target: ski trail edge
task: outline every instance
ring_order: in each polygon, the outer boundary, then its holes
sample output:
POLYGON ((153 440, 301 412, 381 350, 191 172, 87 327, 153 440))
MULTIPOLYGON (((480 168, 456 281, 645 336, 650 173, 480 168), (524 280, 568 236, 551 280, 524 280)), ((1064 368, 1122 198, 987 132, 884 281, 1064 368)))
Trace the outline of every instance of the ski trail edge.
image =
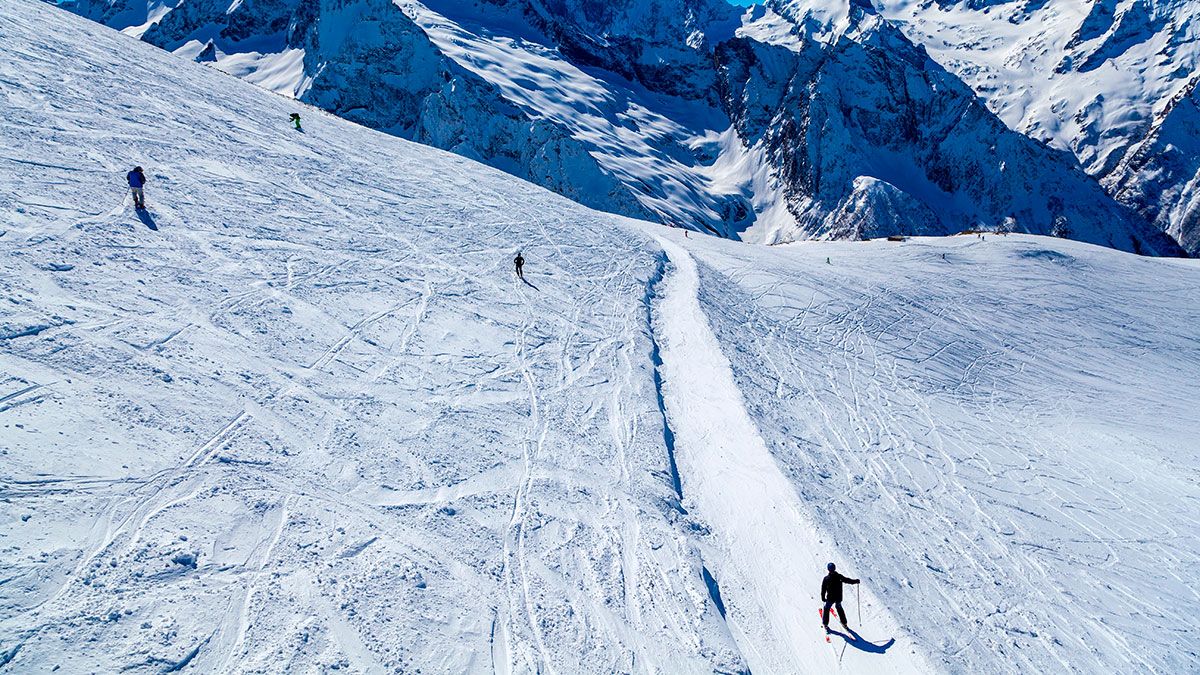
POLYGON ((935 671, 867 586, 863 591, 863 603, 869 617, 863 630, 866 640, 896 638, 896 643, 882 655, 849 650, 840 666, 825 641, 814 608, 819 602, 817 591, 832 549, 806 513, 792 485, 779 468, 746 409, 729 364, 699 303, 699 275, 695 261, 684 248, 656 236, 672 264, 664 283, 664 292, 655 309, 655 332, 660 338, 665 408, 675 435, 678 465, 686 504, 712 531, 701 543, 706 565, 719 585, 729 626, 753 673, 818 672, 928 673, 935 671))

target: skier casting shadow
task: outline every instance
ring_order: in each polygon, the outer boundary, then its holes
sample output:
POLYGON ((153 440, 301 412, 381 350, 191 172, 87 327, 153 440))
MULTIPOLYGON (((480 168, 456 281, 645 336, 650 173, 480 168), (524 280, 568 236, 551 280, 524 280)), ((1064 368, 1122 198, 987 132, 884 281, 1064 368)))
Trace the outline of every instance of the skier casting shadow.
POLYGON ((135 211, 140 221, 151 230, 158 231, 159 229, 150 212, 143 208, 135 211))
POLYGON ((523 272, 524 259, 520 251, 518 253, 514 260, 515 271, 518 278, 524 283, 534 289, 540 291, 540 289, 525 278, 523 272))
POLYGON ((135 210, 141 211, 146 208, 145 202, 144 187, 147 181, 145 174, 141 166, 137 166, 129 172, 126 177, 134 202, 135 210))
POLYGON ((868 653, 884 653, 895 643, 894 637, 885 643, 879 644, 868 642, 849 627, 845 611, 842 606, 843 592, 843 584, 858 585, 860 580, 846 577, 837 572, 835 564, 831 562, 827 565, 828 575, 822 580, 821 595, 824 606, 822 613, 823 626, 827 634, 833 634, 841 637, 845 640, 847 645, 868 653), (829 618, 832 608, 836 608, 836 613, 842 624, 845 633, 829 628, 829 618))
POLYGON ((157 231, 158 228, 152 217, 147 210, 145 198, 144 189, 147 179, 141 166, 137 166, 126 175, 127 180, 134 202, 135 212, 141 222, 147 226, 150 230, 157 231))
POLYGON ((845 640, 847 645, 864 652, 881 654, 886 652, 895 642, 894 637, 881 644, 877 644, 869 642, 864 639, 852 629, 846 627, 844 633, 835 629, 829 629, 829 634, 840 636, 845 640))
POLYGON ((843 583, 852 584, 859 584, 860 580, 846 577, 837 572, 835 564, 831 562, 827 565, 828 575, 822 580, 821 591, 821 597, 824 604, 822 615, 822 623, 827 632, 829 631, 829 619, 831 607, 836 607, 836 613, 844 627, 849 630, 845 612, 842 606, 843 592, 843 583))

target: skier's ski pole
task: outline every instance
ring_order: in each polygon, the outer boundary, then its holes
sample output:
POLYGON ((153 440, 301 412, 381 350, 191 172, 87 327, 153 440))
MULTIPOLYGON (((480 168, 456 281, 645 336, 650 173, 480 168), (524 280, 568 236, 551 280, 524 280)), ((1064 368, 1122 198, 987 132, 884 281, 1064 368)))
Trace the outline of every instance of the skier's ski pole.
POLYGON ((858 606, 857 609, 859 616, 858 622, 861 628, 863 621, 861 613, 861 584, 856 584, 856 592, 857 602, 858 606))

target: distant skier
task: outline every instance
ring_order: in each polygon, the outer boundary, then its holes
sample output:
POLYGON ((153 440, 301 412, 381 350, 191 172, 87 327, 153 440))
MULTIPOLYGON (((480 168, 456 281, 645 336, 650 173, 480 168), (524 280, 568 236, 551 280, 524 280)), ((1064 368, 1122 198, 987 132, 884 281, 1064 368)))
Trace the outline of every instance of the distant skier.
POLYGON ((524 258, 522 256, 521 252, 518 253, 514 260, 515 270, 518 277, 522 280, 524 280, 523 271, 524 258))
POLYGON ((828 632, 829 616, 831 607, 835 607, 839 618, 844 627, 849 628, 845 613, 841 604, 843 597, 843 583, 852 584, 859 584, 860 580, 846 577, 837 572, 835 564, 831 562, 827 564, 828 574, 823 580, 821 587, 821 597, 824 604, 822 615, 823 625, 828 632))
POLYGON ((137 166, 127 174, 127 180, 132 193, 136 210, 145 210, 144 186, 147 180, 144 174, 142 167, 137 166))
POLYGON ((291 113, 289 119, 294 125, 294 128, 299 131, 302 131, 300 117, 299 113, 291 113))

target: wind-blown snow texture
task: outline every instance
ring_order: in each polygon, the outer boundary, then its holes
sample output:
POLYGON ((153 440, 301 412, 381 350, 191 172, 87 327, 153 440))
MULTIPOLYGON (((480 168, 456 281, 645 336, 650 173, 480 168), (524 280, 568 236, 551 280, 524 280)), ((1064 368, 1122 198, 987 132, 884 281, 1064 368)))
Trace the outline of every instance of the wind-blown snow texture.
POLYGON ((1138 252, 1172 254, 1180 249, 1147 222, 1157 214, 1121 207, 1065 152, 1055 152, 1006 127, 966 86, 864 3, 812 5, 777 0, 745 12, 720 0, 423 0, 276 1, 182 0, 173 10, 159 0, 69 0, 61 4, 158 45, 375 128, 478 159, 598 209, 758 242, 775 243, 807 238, 851 238, 865 234, 946 233, 997 226, 1008 218, 1022 231, 1047 234, 1064 219, 1078 239, 1138 252))
POLYGON ((1063 671, 1196 670, 1198 621, 1196 520, 1200 375, 1200 268, 1194 262, 1147 259, 1062 240, 1026 236, 748 247, 591 211, 490 168, 304 109, 305 133, 286 127, 295 104, 31 0, 0 4, 0 157, 1 253, 6 259, 0 320, 0 668, 22 673, 61 672, 820 672, 1063 671), (827 557, 864 582, 862 615, 848 602, 854 629, 825 642, 816 622, 817 592, 827 557), (122 182, 133 163, 147 168, 150 212, 136 216, 122 182), (530 285, 518 283, 509 265, 521 248, 530 285))

